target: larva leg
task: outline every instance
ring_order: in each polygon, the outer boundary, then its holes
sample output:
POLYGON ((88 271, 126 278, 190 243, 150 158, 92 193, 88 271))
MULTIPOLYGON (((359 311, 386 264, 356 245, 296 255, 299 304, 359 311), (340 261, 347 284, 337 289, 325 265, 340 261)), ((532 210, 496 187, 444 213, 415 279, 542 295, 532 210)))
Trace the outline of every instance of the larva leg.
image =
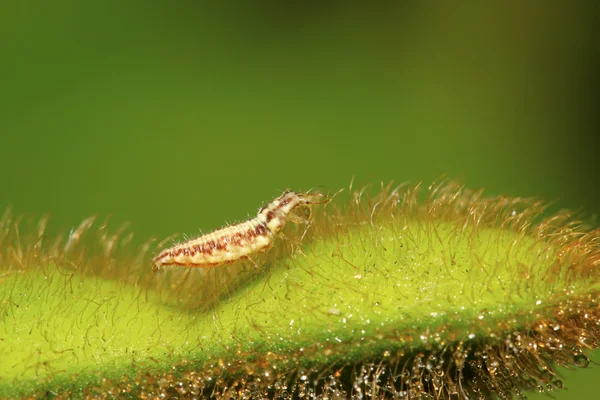
POLYGON ((246 256, 246 259, 250 261, 254 266, 257 269, 261 268, 260 267, 258 263, 249 256, 246 256))
POLYGON ((320 193, 305 193, 301 195, 307 204, 321 204, 328 203, 333 198, 329 198, 325 195, 320 193))
POLYGON ((286 244, 290 247, 290 253, 292 254, 292 258, 299 254, 306 257, 306 255, 303 250, 302 247, 302 242, 301 240, 297 240, 295 241, 290 241, 286 244))
POLYGON ((304 220, 300 223, 305 223, 306 227, 300 237, 295 236, 295 239, 290 238, 286 237, 284 233, 280 233, 280 237, 284 239, 285 246, 289 246, 290 250, 290 254, 295 255, 300 254, 298 255, 306 256, 303 250, 303 244, 304 238, 311 226, 311 222, 304 220))

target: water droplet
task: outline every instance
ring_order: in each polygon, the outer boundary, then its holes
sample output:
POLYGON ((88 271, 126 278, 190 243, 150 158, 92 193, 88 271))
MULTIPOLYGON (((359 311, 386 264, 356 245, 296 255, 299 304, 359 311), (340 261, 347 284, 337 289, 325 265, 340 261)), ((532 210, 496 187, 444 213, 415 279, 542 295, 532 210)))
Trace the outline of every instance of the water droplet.
POLYGON ((574 356, 574 365, 580 368, 587 368, 589 364, 589 359, 584 355, 581 354, 574 356))
POLYGON ((564 387, 564 385, 562 381, 560 380, 555 380, 553 383, 553 384, 555 387, 560 389, 564 387))

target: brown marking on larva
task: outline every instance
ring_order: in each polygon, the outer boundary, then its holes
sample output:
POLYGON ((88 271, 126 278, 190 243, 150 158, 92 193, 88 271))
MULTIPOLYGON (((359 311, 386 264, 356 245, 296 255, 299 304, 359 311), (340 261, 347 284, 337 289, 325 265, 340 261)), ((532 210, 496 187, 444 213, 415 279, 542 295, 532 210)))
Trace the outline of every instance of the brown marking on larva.
POLYGON ((196 267, 200 268, 207 267, 211 267, 219 265, 229 264, 235 261, 233 260, 230 261, 209 263, 205 262, 199 263, 189 262, 185 262, 185 263, 174 261, 163 265, 176 266, 196 267))
POLYGON ((267 223, 269 222, 276 217, 276 215, 273 211, 269 211, 266 216, 267 223))
POLYGON ((268 231, 268 227, 263 223, 257 225, 254 231, 256 235, 260 236, 265 235, 268 231))
POLYGON ((286 205, 292 201, 292 199, 288 197, 281 201, 279 205, 278 204, 277 209, 281 209, 282 208, 286 205))
POLYGON ((171 252, 169 251, 164 251, 158 255, 155 259, 157 261, 161 260, 170 255, 171 252))
POLYGON ((247 241, 252 242, 256 235, 254 230, 247 230, 243 235, 243 236, 247 241))
POLYGON ((236 245, 239 246, 241 245, 242 241, 242 237, 241 233, 237 232, 239 233, 235 233, 234 237, 233 235, 233 240, 236 245))
POLYGON ((224 237, 220 237, 217 242, 217 247, 215 248, 219 251, 222 251, 228 249, 229 247, 229 241, 228 243, 229 238, 225 236, 224 237))

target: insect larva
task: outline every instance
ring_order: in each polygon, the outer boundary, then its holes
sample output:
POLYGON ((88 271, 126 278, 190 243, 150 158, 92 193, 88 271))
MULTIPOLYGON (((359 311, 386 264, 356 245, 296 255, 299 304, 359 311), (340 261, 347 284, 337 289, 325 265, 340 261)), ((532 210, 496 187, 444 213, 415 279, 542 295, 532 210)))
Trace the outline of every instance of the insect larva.
POLYGON ((235 261, 248 259, 250 255, 268 250, 273 244, 275 237, 284 227, 288 221, 299 223, 307 221, 307 217, 294 212, 297 207, 323 203, 329 201, 323 194, 315 193, 299 193, 288 190, 266 206, 260 209, 256 217, 241 223, 225 227, 161 251, 152 261, 154 272, 158 271, 163 266, 211 267, 233 263, 235 261))

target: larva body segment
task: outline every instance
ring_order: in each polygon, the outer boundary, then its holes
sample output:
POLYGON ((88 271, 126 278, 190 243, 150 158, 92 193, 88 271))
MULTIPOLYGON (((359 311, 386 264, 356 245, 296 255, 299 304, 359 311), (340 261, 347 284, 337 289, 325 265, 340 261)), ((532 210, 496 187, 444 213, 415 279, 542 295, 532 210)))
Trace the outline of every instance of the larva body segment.
POLYGON ((154 272, 164 266, 207 267, 223 265, 246 259, 251 255, 268 250, 272 245, 276 236, 284 227, 287 221, 300 222, 306 222, 306 218, 293 213, 298 206, 322 203, 326 202, 325 196, 321 194, 298 193, 291 191, 285 191, 284 193, 259 211, 257 217, 241 223, 225 227, 164 250, 154 257, 152 261, 154 272))

